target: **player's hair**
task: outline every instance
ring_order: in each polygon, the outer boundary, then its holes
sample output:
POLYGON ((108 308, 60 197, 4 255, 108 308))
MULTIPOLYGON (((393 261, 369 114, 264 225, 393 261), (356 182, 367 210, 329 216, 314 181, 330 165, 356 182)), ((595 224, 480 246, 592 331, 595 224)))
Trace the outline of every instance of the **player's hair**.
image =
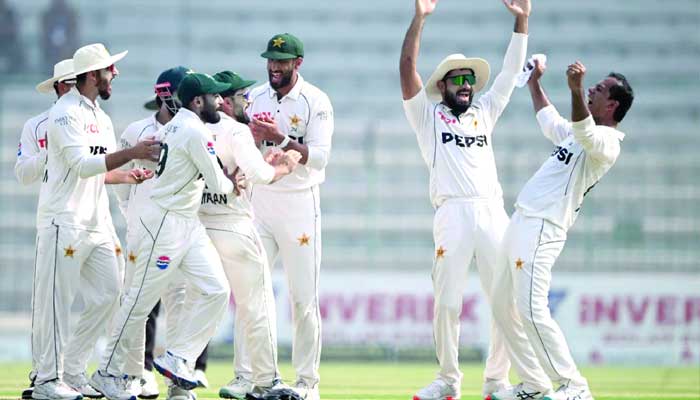
POLYGON ((86 82, 88 73, 86 72, 87 73, 80 74, 76 76, 76 84, 79 86, 81 86, 86 82))
POLYGON ((619 84, 609 88, 609 98, 618 102, 618 106, 613 115, 613 119, 617 122, 621 122, 632 105, 634 98, 634 93, 632 88, 623 74, 614 72, 611 72, 607 75, 617 80, 619 84))

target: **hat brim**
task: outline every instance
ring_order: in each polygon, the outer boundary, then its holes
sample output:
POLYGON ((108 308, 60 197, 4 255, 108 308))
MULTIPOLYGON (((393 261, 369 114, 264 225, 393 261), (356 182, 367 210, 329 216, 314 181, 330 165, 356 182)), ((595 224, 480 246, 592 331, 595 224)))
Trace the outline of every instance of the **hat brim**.
POLYGON ((472 92, 475 93, 483 89, 490 77, 490 67, 486 60, 479 58, 467 58, 460 54, 454 54, 444 58, 432 74, 426 84, 426 93, 430 100, 436 102, 442 101, 442 95, 437 85, 438 81, 442 80, 449 71, 457 69, 469 69, 473 70, 477 81, 472 86, 472 92))
POLYGON ((255 84, 257 82, 254 80, 244 80, 241 82, 238 83, 240 84, 234 85, 232 84, 230 88, 231 91, 235 91, 249 87, 255 84))
POLYGON ((46 94, 53 92, 53 87, 54 83, 77 78, 75 73, 71 73, 60 76, 51 78, 44 81, 40 83, 36 86, 36 90, 40 93, 46 94))
POLYGON ((282 60, 295 59, 301 56, 298 56, 293 54, 275 51, 266 51, 261 54, 261 57, 269 59, 282 60))
POLYGON ((92 71, 100 70, 101 69, 106 68, 114 64, 126 56, 128 52, 128 50, 112 56, 107 59, 92 65, 85 67, 80 70, 75 71, 75 76, 82 74, 92 71))
POLYGON ((155 98, 156 97, 154 97, 144 103, 143 107, 148 110, 154 110, 152 111, 158 110, 157 102, 155 98))

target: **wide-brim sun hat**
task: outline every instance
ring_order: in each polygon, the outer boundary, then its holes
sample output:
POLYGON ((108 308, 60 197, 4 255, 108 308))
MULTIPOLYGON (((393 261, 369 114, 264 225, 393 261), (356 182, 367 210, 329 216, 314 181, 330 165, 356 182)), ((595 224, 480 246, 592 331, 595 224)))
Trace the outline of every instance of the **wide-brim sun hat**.
POLYGON ((111 56, 110 54, 102 43, 96 43, 81 47, 74 53, 73 58, 75 73, 76 76, 90 71, 94 71, 109 67, 126 56, 128 50, 111 56))
POLYGON ((461 54, 451 54, 443 59, 431 75, 426 84, 426 93, 430 100, 437 102, 442 101, 442 95, 437 85, 438 81, 442 80, 449 71, 457 69, 473 69, 476 80, 475 84, 471 85, 473 93, 477 92, 484 88, 489 79, 490 73, 490 67, 486 60, 479 58, 468 58, 461 54))
POLYGON ((49 93, 53 92, 53 87, 56 82, 59 82, 72 79, 75 79, 76 76, 74 72, 74 64, 72 59, 67 59, 59 62, 54 65, 53 77, 46 80, 40 83, 36 86, 36 90, 41 93, 49 93))

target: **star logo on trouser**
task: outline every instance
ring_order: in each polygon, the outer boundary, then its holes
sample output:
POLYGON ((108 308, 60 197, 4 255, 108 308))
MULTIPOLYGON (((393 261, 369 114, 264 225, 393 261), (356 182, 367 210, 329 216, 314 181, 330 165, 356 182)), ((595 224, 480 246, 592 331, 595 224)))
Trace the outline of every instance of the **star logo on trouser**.
POLYGON ((136 255, 134 253, 130 251, 128 255, 128 261, 132 263, 133 264, 135 264, 137 256, 136 258, 136 255))
POLYGON ((299 246, 309 245, 309 243, 310 237, 303 233, 301 237, 297 238, 297 239, 299 242, 299 246))
POLYGON ((65 252, 64 257, 69 257, 74 258, 74 255, 76 251, 75 248, 74 250, 70 244, 67 248, 63 248, 65 252))
POLYGON ((117 256, 121 256, 122 252, 122 250, 120 246, 119 245, 115 245, 115 252, 117 256))
POLYGON ((515 263, 515 268, 519 270, 522 269, 524 262, 519 258, 518 258, 515 263))
POLYGON ((436 250, 436 259, 444 258, 445 252, 446 254, 446 248, 445 250, 442 246, 438 246, 440 247, 436 250))

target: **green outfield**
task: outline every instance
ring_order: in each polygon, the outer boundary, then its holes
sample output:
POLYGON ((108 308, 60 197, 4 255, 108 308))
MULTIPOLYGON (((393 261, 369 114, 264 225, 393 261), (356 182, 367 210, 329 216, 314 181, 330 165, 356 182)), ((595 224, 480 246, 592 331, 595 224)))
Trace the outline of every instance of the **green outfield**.
MULTIPOLYGON (((352 363, 328 362, 322 363, 321 370, 322 379, 321 390, 322 399, 358 399, 410 400, 414 392, 433 378, 436 368, 430 364, 404 363, 352 363)), ((584 373, 589 379, 596 400, 636 399, 659 400, 682 399, 700 399, 700 369, 696 367, 680 368, 618 368, 600 367, 598 368, 585 368, 584 373)), ((7 364, 0 364, 0 399, 18 398, 27 381, 28 364, 7 364)), ((211 364, 207 373, 211 388, 197 391, 199 399, 211 399, 218 398, 218 388, 230 379, 231 368, 229 363, 217 362, 211 364)), ((464 366, 463 400, 480 400, 481 380, 481 366, 472 364, 464 366)), ((294 377, 289 364, 283 364, 281 369, 284 377, 294 377)), ((160 398, 166 399, 162 393, 160 398)))

